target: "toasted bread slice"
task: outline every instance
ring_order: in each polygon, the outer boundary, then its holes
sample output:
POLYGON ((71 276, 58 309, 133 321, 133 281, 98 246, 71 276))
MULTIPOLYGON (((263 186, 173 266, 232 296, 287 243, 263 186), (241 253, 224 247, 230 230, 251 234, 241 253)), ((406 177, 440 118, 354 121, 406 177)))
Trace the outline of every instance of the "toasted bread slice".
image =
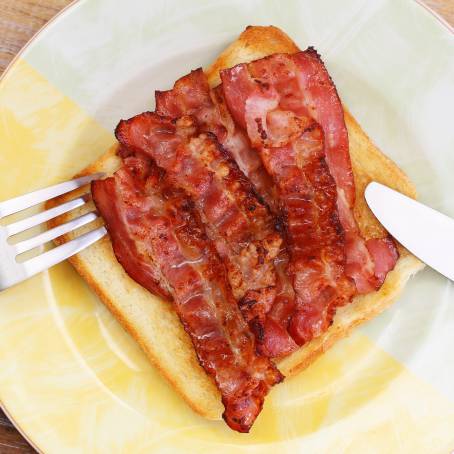
MULTIPOLYGON (((190 340, 172 309, 170 304, 156 297, 129 278, 115 258, 109 238, 105 238, 70 259, 72 264, 123 326, 141 346, 152 363, 157 367, 194 410, 209 419, 219 419, 223 410, 219 393, 214 384, 198 363, 190 340)), ((320 355, 337 341, 348 335, 354 327, 372 318, 388 307, 397 297, 410 277, 423 267, 422 263, 400 246, 400 257, 394 270, 389 273, 382 288, 377 292, 355 298, 353 302, 337 311, 332 326, 321 336, 313 340, 289 356, 277 362, 279 369, 287 376, 294 374, 308 366, 320 355)), ((350 150, 357 191, 355 215, 363 235, 368 238, 383 234, 383 229, 369 210, 364 199, 364 190, 369 181, 373 180, 381 182, 415 198, 415 188, 404 173, 374 145, 346 108, 345 117, 349 135, 350 150)), ((219 70, 246 62, 278 52, 284 53, 297 52, 299 47, 281 30, 271 27, 248 27, 219 57, 206 71, 211 86, 219 84, 219 70)), ((80 174, 87 174, 100 171, 112 174, 118 167, 121 161, 116 156, 114 147, 80 174)), ((66 221, 78 214, 73 212, 52 221, 53 225, 66 221)), ((68 234, 58 239, 59 243, 70 240, 75 234, 68 234)), ((69 199, 73 194, 60 199, 69 199)))

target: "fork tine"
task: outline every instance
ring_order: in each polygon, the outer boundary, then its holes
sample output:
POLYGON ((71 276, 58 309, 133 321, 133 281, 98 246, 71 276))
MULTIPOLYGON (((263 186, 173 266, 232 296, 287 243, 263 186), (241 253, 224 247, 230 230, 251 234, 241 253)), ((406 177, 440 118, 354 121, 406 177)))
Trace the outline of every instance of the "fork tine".
POLYGON ((66 182, 32 192, 6 201, 0 203, 0 218, 10 215, 48 200, 76 189, 89 183, 93 180, 95 180, 105 175, 102 173, 95 173, 66 182))
POLYGON ((88 213, 57 226, 49 230, 43 232, 31 238, 12 245, 17 255, 32 249, 56 238, 91 222, 99 217, 93 212, 88 213))
POLYGON ((25 271, 26 276, 30 277, 50 267, 59 263, 86 248, 104 236, 107 232, 104 226, 82 235, 49 251, 25 261, 22 265, 25 271))
POLYGON ((4 226, 8 237, 16 234, 31 228, 67 212, 80 207, 86 203, 86 200, 82 197, 70 201, 54 207, 19 221, 4 226))

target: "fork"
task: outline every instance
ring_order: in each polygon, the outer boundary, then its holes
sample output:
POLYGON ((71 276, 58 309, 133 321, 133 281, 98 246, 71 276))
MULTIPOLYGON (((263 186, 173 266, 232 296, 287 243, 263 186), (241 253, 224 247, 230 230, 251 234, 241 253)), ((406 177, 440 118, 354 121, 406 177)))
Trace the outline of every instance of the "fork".
MULTIPOLYGON (((16 259, 20 254, 40 246, 62 235, 70 232, 97 219, 98 215, 92 211, 34 236, 14 244, 9 244, 7 239, 13 236, 84 205, 87 201, 87 197, 82 196, 33 215, 27 218, 0 227, 0 291, 12 286, 63 261, 84 249, 104 236, 107 232, 104 226, 83 234, 72 240, 20 263, 16 259)), ((0 219, 34 206, 79 188, 104 175, 103 173, 96 173, 32 192, 0 203, 0 219)))

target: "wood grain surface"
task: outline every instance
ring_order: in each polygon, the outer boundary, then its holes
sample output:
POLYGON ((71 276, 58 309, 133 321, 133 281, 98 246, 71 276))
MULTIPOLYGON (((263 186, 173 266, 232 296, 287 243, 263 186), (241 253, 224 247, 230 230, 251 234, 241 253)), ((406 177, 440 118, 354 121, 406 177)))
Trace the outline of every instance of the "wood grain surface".
MULTIPOLYGON (((55 15, 73 0, 0 0, 0 75, 4 71, 8 64, 33 35, 55 15)), ((33 449, 14 427, 0 409, 0 454, 11 454, 34 453, 33 449)), ((424 0, 425 4, 445 19, 454 28, 454 0, 424 0)))

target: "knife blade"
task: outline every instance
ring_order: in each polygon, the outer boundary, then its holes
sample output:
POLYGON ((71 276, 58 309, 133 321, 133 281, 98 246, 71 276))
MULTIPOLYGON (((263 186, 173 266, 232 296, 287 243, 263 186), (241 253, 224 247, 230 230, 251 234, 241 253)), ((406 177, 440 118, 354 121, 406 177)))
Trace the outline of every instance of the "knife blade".
POLYGON ((365 190, 365 198, 373 213, 390 234, 394 237, 407 249, 425 263, 446 277, 454 281, 454 219, 443 214, 392 189, 377 182, 371 182, 365 190))

